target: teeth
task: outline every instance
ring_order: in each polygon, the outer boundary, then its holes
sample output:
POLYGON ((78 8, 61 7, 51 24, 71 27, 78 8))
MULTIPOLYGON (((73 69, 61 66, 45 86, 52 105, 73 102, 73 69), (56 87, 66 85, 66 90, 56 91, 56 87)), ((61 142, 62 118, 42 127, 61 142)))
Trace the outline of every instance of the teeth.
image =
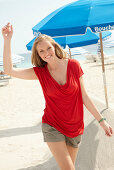
POLYGON ((46 58, 50 58, 52 56, 46 56, 48 57, 44 57, 46 58))

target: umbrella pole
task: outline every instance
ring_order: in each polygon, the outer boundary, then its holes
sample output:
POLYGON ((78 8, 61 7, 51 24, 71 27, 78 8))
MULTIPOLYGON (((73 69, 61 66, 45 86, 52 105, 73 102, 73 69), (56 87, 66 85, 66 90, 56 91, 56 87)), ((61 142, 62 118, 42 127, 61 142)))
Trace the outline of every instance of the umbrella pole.
POLYGON ((69 47, 69 51, 70 57, 71 59, 71 51, 69 47))
POLYGON ((107 109, 108 107, 108 99, 107 92, 106 79, 105 73, 104 60, 103 48, 102 37, 102 32, 99 33, 100 37, 100 43, 101 53, 102 67, 103 78, 104 86, 105 96, 106 104, 107 109))

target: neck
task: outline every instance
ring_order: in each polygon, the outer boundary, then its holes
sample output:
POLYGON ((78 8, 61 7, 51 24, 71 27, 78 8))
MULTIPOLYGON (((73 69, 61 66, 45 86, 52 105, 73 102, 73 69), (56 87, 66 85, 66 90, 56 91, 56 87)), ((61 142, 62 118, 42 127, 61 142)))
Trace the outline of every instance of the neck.
POLYGON ((47 63, 47 67, 48 67, 50 71, 54 71, 58 69, 58 67, 59 67, 62 60, 62 59, 57 58, 59 57, 55 57, 47 63))

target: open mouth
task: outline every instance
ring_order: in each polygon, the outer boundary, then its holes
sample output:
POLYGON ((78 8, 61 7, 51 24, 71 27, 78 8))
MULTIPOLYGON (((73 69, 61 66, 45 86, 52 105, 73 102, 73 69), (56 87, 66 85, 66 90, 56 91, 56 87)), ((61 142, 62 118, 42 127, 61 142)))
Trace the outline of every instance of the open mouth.
POLYGON ((48 56, 44 57, 47 59, 51 57, 52 55, 48 56))

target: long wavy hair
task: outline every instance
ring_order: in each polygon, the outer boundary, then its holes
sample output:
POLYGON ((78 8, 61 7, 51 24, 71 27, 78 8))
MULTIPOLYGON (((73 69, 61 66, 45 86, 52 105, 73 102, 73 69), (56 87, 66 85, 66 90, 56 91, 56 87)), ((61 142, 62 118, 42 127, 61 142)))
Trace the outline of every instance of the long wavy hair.
POLYGON ((55 53, 57 57, 61 59, 65 58, 69 58, 68 55, 64 50, 54 39, 49 36, 44 34, 41 34, 35 39, 32 49, 31 62, 34 66, 39 67, 43 67, 48 63, 43 60, 42 59, 39 55, 37 49, 37 47, 38 43, 44 40, 48 41, 53 45, 55 49, 55 53))

